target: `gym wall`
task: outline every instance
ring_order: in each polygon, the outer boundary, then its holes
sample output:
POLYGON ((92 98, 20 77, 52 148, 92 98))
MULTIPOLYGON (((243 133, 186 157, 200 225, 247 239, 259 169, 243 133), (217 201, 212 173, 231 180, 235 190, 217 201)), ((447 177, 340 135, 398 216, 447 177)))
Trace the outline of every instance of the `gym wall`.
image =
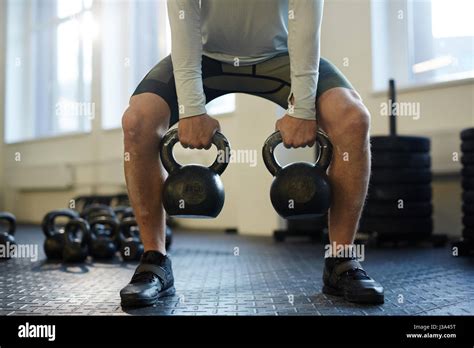
MULTIPOLYGON (((21 222, 39 222, 46 211, 66 205, 69 199, 78 194, 119 192, 124 190, 121 161, 122 147, 122 135, 120 130, 105 131, 100 128, 100 113, 94 121, 91 133, 6 145, 0 144, 0 180, 4 189, 0 190, 0 209, 13 211, 21 222), (62 187, 46 188, 38 182, 53 179, 57 182, 63 181, 62 187), (18 152, 22 154, 22 162, 16 162, 14 155, 18 152), (46 168, 52 169, 49 177, 41 177, 41 173, 47 172, 46 168), (20 177, 19 172, 25 173, 26 177, 20 177)), ((322 53, 342 70, 358 90, 372 114, 372 134, 387 134, 387 119, 378 115, 379 105, 387 99, 385 94, 373 95, 371 85, 370 0, 348 1, 335 0, 326 2, 322 33, 322 53), (342 63, 345 56, 350 59, 350 67, 344 67, 342 63)), ((451 161, 450 153, 459 149, 458 134, 460 129, 473 125, 472 99, 474 94, 474 88, 472 84, 400 91, 399 95, 400 101, 416 101, 422 104, 422 118, 416 122, 401 119, 399 123, 400 133, 432 136, 433 169, 435 173, 456 173, 459 167, 451 161)), ((253 168, 243 164, 231 164, 223 177, 226 193, 226 203, 220 216, 214 220, 185 220, 184 225, 200 228, 237 228, 242 234, 269 235, 282 223, 271 206, 268 195, 271 178, 262 165, 253 168)), ((218 117, 223 129, 235 149, 256 149, 261 163, 260 151, 263 141, 273 131, 276 114, 281 114, 281 109, 268 101, 245 95, 237 95, 235 113, 218 117)), ((459 178, 447 176, 434 181, 434 196, 436 230, 456 235, 460 234, 459 178)), ((298 156, 309 160, 313 157, 311 151, 298 151, 298 156)), ((4 94, 3 69, 0 73, 0 89, 2 99, 4 94)), ((2 132, 4 116, 2 108, 0 127, 2 132)), ((94 89, 101 82, 96 79, 94 89)), ((290 156, 288 151, 279 156, 290 156)), ((190 161, 194 159, 193 154, 188 156, 190 161)), ((0 17, 5 12, 0 9, 0 17)))
MULTIPOLYGON (((452 235, 461 235, 461 192, 459 171, 460 164, 452 161, 452 153, 460 150, 459 130, 474 126, 474 112, 473 108, 474 84, 470 83, 398 91, 398 101, 420 102, 421 106, 421 117, 417 122, 406 118, 398 118, 398 130, 400 134, 413 134, 430 137, 432 141, 431 154, 433 162, 433 194, 435 233, 446 233, 452 235)), ((387 93, 372 93, 371 22, 371 6, 369 0, 348 1, 335 0, 325 2, 322 36, 322 54, 333 62, 349 79, 361 95, 372 116, 371 131, 372 135, 388 134, 388 121, 386 116, 380 116, 380 107, 387 99, 387 93), (349 67, 343 67, 343 60, 349 57, 349 67)))
MULTIPOLYGON (((5 95, 5 53, 6 51, 5 46, 6 44, 4 35, 0 35, 0 100, 0 106, 2 106, 0 109, 0 138, 1 136, 0 145, 0 210, 4 209, 4 189, 6 186, 4 179, 4 170, 5 166, 4 161, 4 146, 3 142, 4 136, 4 110, 3 105, 5 105, 4 99, 5 95)), ((1 0, 0 5, 0 33, 4 33, 6 28, 5 2, 1 0)))

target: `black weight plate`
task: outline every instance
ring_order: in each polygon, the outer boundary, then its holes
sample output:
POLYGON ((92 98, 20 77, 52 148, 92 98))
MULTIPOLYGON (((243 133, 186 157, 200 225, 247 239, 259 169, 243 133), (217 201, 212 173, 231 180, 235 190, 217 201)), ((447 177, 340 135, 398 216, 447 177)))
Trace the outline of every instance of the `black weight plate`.
POLYGON ((463 204, 462 206, 462 210, 463 214, 468 215, 474 215, 474 204, 463 204))
POLYGON ((462 199, 465 204, 473 205, 474 203, 474 191, 464 191, 462 195, 462 199))
POLYGON ((424 202, 431 201, 432 197, 432 190, 430 185, 371 185, 369 188, 369 192, 368 197, 369 201, 374 200, 393 200, 413 201, 420 202, 424 202))
POLYGON ((408 169, 400 168, 395 170, 393 169, 374 169, 371 176, 370 181, 375 184, 430 184, 432 177, 430 169, 408 169))
POLYGON ((474 165, 474 154, 463 154, 463 156, 461 158, 461 163, 464 165, 474 165))
POLYGON ((396 201, 388 203, 386 202, 376 202, 369 202, 364 208, 363 213, 364 217, 431 217, 433 210, 432 203, 418 202, 404 202, 401 208, 396 201))
POLYGON ((462 220, 463 224, 465 227, 474 228, 474 215, 465 215, 462 220))
POLYGON ((408 153, 386 152, 382 152, 372 151, 372 168, 429 168, 431 165, 431 158, 429 154, 419 153, 408 153))
POLYGON ((474 178, 463 178, 462 181, 462 186, 464 190, 474 190, 474 178))
POLYGON ((474 165, 467 165, 466 167, 465 165, 461 171, 461 173, 463 177, 474 177, 474 165))
POLYGON ((474 140, 474 128, 466 128, 468 129, 464 129, 461 133, 460 136, 463 141, 474 140))
POLYGON ((430 139, 425 137, 405 136, 375 136, 371 138, 371 144, 374 151, 393 152, 409 152, 428 153, 430 150, 430 139))
POLYGON ((462 152, 467 153, 474 152, 474 140, 466 140, 468 141, 463 141, 461 144, 461 148, 462 152))
POLYGON ((360 225, 360 231, 377 232, 380 234, 398 234, 402 235, 407 234, 430 234, 433 229, 433 220, 430 218, 387 218, 371 217, 362 219, 360 225))

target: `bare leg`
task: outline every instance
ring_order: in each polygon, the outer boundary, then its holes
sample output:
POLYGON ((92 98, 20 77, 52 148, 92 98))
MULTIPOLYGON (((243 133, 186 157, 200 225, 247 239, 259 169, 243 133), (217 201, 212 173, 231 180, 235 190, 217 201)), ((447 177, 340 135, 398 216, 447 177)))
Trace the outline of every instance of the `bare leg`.
POLYGON ((333 159, 329 171, 329 175, 333 191, 332 198, 332 203, 329 214, 329 231, 330 241, 338 244, 349 245, 353 243, 367 191, 370 174, 370 148, 369 139, 370 115, 357 93, 345 88, 333 88, 324 93, 318 100, 319 120, 319 125, 329 136, 334 148, 333 159))
POLYGON ((144 93, 131 98, 129 107, 123 116, 122 125, 124 136, 125 159, 124 164, 126 181, 131 204, 134 210, 137 222, 139 226, 141 238, 144 245, 145 251, 154 250, 166 255, 165 244, 165 225, 166 221, 161 199, 162 188, 166 173, 160 161, 158 152, 160 140, 169 127, 170 110, 166 102, 159 96, 149 93, 144 93))

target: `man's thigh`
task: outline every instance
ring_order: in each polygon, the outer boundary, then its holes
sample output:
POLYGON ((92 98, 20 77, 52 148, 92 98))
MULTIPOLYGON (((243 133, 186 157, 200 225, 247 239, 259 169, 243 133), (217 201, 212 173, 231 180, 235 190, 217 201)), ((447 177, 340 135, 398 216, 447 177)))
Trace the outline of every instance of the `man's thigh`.
MULTIPOLYGON (((230 93, 246 93, 268 99, 286 109, 288 105, 287 99, 291 91, 290 59, 287 53, 269 59, 263 62, 249 66, 237 66, 220 62, 205 56, 202 57, 202 74, 204 91, 207 103, 223 95, 230 93)), ((145 93, 152 93, 158 95, 167 102, 170 112, 170 126, 179 121, 179 111, 171 57, 170 55, 158 63, 145 77, 140 83, 133 94, 134 96, 145 93)), ((352 86, 345 76, 328 60, 321 57, 317 93, 317 100, 321 98, 326 92, 335 88, 341 88, 352 89, 352 86)))

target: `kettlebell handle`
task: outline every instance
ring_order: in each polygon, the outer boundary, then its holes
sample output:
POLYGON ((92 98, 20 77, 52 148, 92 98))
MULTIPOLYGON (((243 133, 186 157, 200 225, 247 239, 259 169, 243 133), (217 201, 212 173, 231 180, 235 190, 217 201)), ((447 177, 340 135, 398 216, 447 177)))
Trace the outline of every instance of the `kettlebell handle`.
POLYGON ((97 237, 95 234, 95 226, 99 224, 106 225, 110 227, 111 229, 111 233, 109 237, 114 240, 117 238, 119 223, 118 219, 116 217, 104 216, 98 216, 91 221, 89 222, 90 236, 92 238, 97 237))
POLYGON ((119 226, 119 237, 121 241, 125 241, 126 238, 130 238, 134 236, 130 233, 129 234, 131 227, 135 226, 139 226, 138 225, 135 218, 133 217, 129 217, 122 220, 119 226))
POLYGON ((85 220, 81 218, 74 218, 65 225, 65 229, 64 236, 66 244, 73 243, 76 236, 78 229, 84 233, 80 242, 81 246, 86 246, 89 235, 90 227, 89 223, 85 220))
POLYGON ((42 229, 46 237, 49 238, 53 237, 55 229, 55 222, 56 218, 61 217, 66 217, 71 220, 72 219, 76 219, 80 217, 80 215, 77 211, 70 209, 61 209, 48 212, 43 219, 42 224, 42 229))
MULTIPOLYGON (((279 131, 276 131, 267 138, 262 149, 262 153, 264 162, 267 168, 274 177, 282 168, 275 156, 274 151, 277 146, 278 145, 283 142, 281 134, 279 131)), ((320 168, 326 171, 331 161, 332 157, 332 145, 327 135, 321 131, 318 131, 317 134, 316 142, 319 148, 318 155, 315 165, 320 168)))
POLYGON ((16 229, 16 219, 14 215, 10 213, 6 212, 0 212, 0 221, 6 221, 7 225, 8 225, 7 234, 11 235, 12 237, 15 233, 16 229))
MULTIPOLYGON (((176 160, 173 154, 173 146, 179 141, 178 134, 178 129, 175 128, 168 131, 164 136, 160 144, 160 155, 163 165, 169 174, 182 167, 176 160)), ((218 150, 218 155, 214 163, 208 168, 219 175, 221 175, 228 165, 230 160, 230 144, 224 135, 220 132, 216 132, 213 137, 212 142, 218 150), (219 155, 219 153, 223 153, 224 156, 219 155), (219 159, 223 158, 223 160, 219 159)))

